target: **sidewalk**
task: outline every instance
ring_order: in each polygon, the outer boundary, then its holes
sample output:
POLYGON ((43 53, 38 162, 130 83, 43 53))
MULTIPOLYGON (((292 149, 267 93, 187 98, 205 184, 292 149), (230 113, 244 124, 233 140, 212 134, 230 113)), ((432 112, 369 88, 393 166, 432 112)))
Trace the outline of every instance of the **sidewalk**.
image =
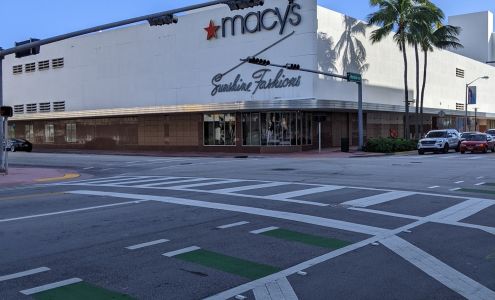
POLYGON ((76 178, 80 176, 77 172, 75 172, 68 170, 57 169, 37 168, 27 168, 9 168, 8 175, 0 175, 0 188, 3 187, 19 185, 24 184, 43 183, 47 183, 54 182, 76 178))

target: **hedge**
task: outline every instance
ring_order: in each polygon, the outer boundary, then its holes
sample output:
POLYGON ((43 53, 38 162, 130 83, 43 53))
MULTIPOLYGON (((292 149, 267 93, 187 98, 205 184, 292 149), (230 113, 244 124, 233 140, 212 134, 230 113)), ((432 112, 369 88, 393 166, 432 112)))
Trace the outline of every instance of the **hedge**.
POLYGON ((417 141, 411 140, 407 140, 399 138, 391 138, 372 138, 368 140, 364 148, 364 151, 369 152, 385 153, 389 153, 409 151, 416 150, 417 148, 417 141))

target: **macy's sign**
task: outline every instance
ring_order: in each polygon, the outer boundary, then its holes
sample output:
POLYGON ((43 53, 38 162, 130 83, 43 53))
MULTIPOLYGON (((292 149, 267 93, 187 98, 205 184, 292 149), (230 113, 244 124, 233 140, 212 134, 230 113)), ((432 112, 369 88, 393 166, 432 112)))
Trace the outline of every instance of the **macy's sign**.
POLYGON ((213 20, 211 20, 208 27, 204 28, 207 33, 207 39, 210 40, 217 37, 218 31, 221 27, 222 37, 226 37, 230 32, 230 35, 234 36, 239 32, 242 34, 259 32, 264 31, 271 31, 277 29, 280 35, 284 33, 286 26, 290 24, 295 27, 301 23, 302 19, 300 12, 301 6, 290 0, 288 5, 284 11, 278 8, 272 8, 261 11, 251 12, 245 15, 238 15, 231 17, 222 18, 221 25, 217 26, 213 20))

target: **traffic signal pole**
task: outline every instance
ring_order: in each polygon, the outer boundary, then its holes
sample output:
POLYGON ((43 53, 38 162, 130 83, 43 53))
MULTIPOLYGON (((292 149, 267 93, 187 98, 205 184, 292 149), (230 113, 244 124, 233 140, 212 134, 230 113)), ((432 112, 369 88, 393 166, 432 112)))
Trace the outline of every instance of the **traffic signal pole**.
MULTIPOLYGON (((4 148, 4 144, 6 147, 7 140, 4 134, 6 133, 4 122, 5 122, 5 118, 0 116, 0 122, 1 126, 0 131, 0 175, 6 175, 7 173, 7 161, 6 152, 4 148)), ((3 68, 3 62, 4 56, 0 54, 0 107, 3 106, 3 78, 2 74, 3 68)), ((0 50, 1 52, 1 47, 0 50)))
POLYGON ((354 82, 358 84, 358 150, 362 152, 364 144, 363 109, 363 87, 361 74, 353 73, 348 73, 347 76, 315 70, 308 69, 302 68, 298 65, 294 64, 289 64, 283 65, 271 63, 269 60, 257 60, 262 63, 256 63, 255 57, 250 57, 246 59, 241 59, 241 61, 268 66, 276 67, 286 69, 299 71, 332 77, 337 78, 343 79, 349 82, 354 82))

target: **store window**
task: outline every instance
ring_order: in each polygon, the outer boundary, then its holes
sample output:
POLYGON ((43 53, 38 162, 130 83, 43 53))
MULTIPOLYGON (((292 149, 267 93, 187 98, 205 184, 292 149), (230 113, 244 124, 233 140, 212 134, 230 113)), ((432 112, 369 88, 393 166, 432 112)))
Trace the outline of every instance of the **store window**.
POLYGON ((243 145, 250 146, 283 146, 310 145, 312 142, 312 125, 310 113, 294 112, 268 112, 264 113, 243 113, 242 117, 243 135, 243 145))
POLYGON ((54 143, 54 125, 52 124, 46 124, 45 127, 45 134, 44 139, 45 137, 45 143, 54 143))
POLYGON ((33 141, 34 139, 34 128, 33 124, 29 124, 25 125, 25 138, 29 141, 33 141))
POLYGON ((204 146, 235 146, 236 128, 236 119, 235 114, 225 113, 227 114, 204 114, 204 146))
POLYGON ((66 142, 69 143, 76 143, 77 141, 76 124, 74 123, 68 123, 70 124, 66 124, 66 142))

